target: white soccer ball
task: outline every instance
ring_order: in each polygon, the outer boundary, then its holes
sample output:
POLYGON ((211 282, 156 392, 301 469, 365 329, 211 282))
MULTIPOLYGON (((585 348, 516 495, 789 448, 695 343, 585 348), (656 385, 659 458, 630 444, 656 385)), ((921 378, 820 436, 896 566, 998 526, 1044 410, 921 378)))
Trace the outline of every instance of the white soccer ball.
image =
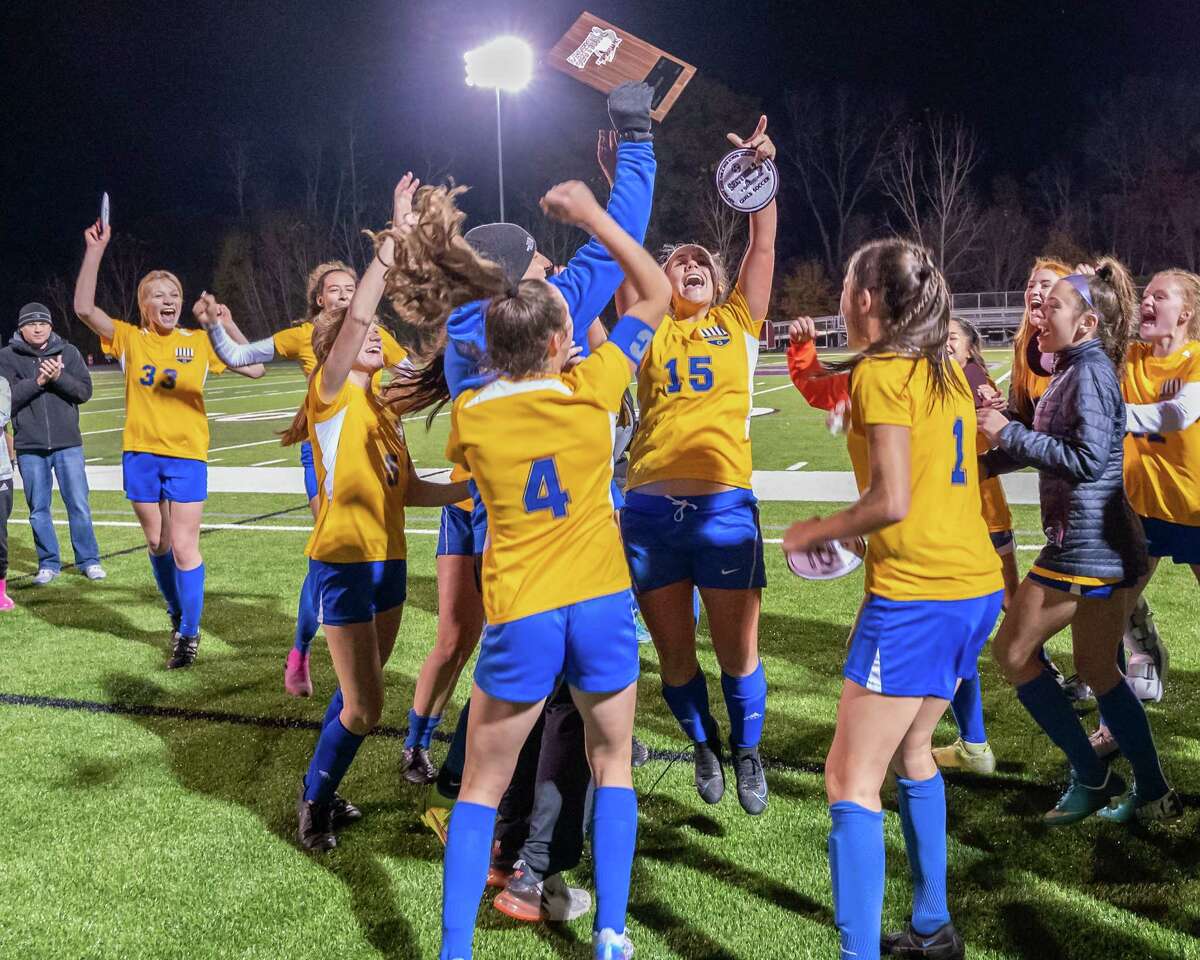
POLYGON ((861 537, 837 541, 828 541, 807 551, 787 552, 788 566, 795 575, 808 580, 831 580, 843 577, 854 571, 862 564, 866 551, 866 541, 861 537))

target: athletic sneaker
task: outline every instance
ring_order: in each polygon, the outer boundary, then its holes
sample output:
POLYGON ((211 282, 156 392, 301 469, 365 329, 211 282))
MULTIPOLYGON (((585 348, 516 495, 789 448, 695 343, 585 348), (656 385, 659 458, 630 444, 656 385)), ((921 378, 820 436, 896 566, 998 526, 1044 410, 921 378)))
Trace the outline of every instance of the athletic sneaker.
POLYGON ((649 748, 634 736, 632 740, 631 765, 634 769, 645 765, 650 760, 650 753, 649 748))
POLYGON ((1146 654, 1154 664, 1160 683, 1165 683, 1169 668, 1169 651, 1162 641, 1156 626, 1153 615, 1143 594, 1139 599, 1132 612, 1123 637, 1124 644, 1129 655, 1146 654))
POLYGON ((310 655, 293 647, 288 654, 285 666, 284 685, 286 694, 295 697, 311 697, 313 690, 309 669, 310 655))
POLYGON ((996 758, 988 743, 977 744, 965 742, 960 736, 953 744, 933 749, 932 754, 937 766, 944 769, 957 769, 980 775, 992 775, 996 768, 996 758))
POLYGON ((1148 653, 1138 652, 1126 654, 1125 683, 1142 703, 1162 701, 1164 686, 1161 675, 1154 660, 1148 653))
POLYGON ((633 957, 634 949, 632 944, 624 933, 618 934, 610 928, 606 928, 598 932, 593 932, 593 954, 594 960, 628 960, 633 957))
POLYGON ((908 958, 928 958, 928 960, 964 960, 966 954, 964 941, 952 924, 948 923, 931 934, 925 935, 917 933, 909 922, 902 931, 885 934, 881 939, 880 950, 881 955, 908 958))
POLYGON ((1061 687, 1071 701, 1076 704, 1089 702, 1095 699, 1095 695, 1088 684, 1083 681, 1078 674, 1073 674, 1060 680, 1061 687))
POLYGON ((753 816, 761 815, 766 809, 768 804, 768 789, 757 746, 746 748, 734 747, 731 742, 730 746, 739 802, 746 813, 753 816))
POLYGON ((172 639, 172 653, 166 664, 167 669, 185 668, 191 666, 195 661, 198 649, 199 637, 198 632, 195 636, 187 637, 175 630, 172 639))
POLYGON ((715 804, 721 800, 724 794, 725 786, 718 726, 714 720, 710 729, 706 729, 707 741, 694 743, 694 780, 699 795, 706 804, 715 804))
POLYGON ((333 828, 342 828, 363 818, 363 813, 358 807, 339 794, 335 792, 331 805, 331 820, 333 828))
POLYGON ((403 752, 401 771, 404 780, 415 785, 431 785, 437 779, 438 769, 433 763, 428 749, 420 747, 404 747, 403 752))
POLYGON ((1175 821, 1183 816, 1183 805, 1176 792, 1171 790, 1155 801, 1144 801, 1138 798, 1136 783, 1128 794, 1113 804, 1100 811, 1098 816, 1106 821, 1118 823, 1126 823, 1136 820, 1143 823, 1175 821))
POLYGON ((592 901, 589 893, 583 889, 569 887, 559 874, 554 874, 541 881, 531 873, 523 860, 518 860, 513 866, 512 874, 503 891, 496 896, 493 902, 495 909, 514 919, 526 922, 567 922, 582 916, 591 910, 592 901))
POLYGON ((304 786, 302 781, 299 792, 297 804, 298 824, 297 838, 299 844, 303 849, 313 852, 325 852, 336 847, 337 838, 333 831, 332 815, 333 811, 333 804, 304 800, 304 786))
POLYGON ((84 567, 82 572, 89 581, 100 581, 106 579, 107 575, 106 571, 97 563, 84 567))
POLYGON ((40 568, 33 578, 33 584, 40 586, 48 585, 60 575, 59 571, 47 568, 40 568))
POLYGON ((1119 751, 1119 746, 1106 726, 1100 725, 1089 737, 1089 741, 1097 755, 1101 759, 1112 759, 1119 751))
POLYGON ((1111 800, 1125 793, 1125 783, 1121 777, 1109 770, 1104 783, 1100 787, 1092 788, 1080 783, 1073 773, 1070 784, 1054 808, 1043 816, 1043 821, 1049 826, 1063 826, 1076 823, 1105 808, 1111 800))

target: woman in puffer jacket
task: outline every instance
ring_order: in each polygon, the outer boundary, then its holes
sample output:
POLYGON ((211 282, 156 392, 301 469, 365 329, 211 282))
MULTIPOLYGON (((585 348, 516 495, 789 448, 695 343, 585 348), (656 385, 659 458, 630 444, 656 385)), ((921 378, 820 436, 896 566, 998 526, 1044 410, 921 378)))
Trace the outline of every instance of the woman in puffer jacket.
POLYGON ((992 409, 979 412, 979 427, 996 446, 983 459, 984 473, 994 475, 1027 466, 1038 468, 1042 523, 1048 540, 1016 594, 992 647, 997 662, 1031 716, 1071 762, 1071 783, 1056 806, 1043 817, 1051 827, 1075 823, 1096 812, 1109 820, 1170 820, 1182 815, 1180 800, 1165 780, 1145 712, 1118 669, 1116 653, 1133 599, 1131 588, 1147 570, 1146 542, 1139 523, 1124 495, 1123 474, 1125 413, 1118 371, 1123 363, 1137 300, 1128 271, 1115 259, 1104 258, 1090 274, 1073 274, 1056 281, 1034 321, 1040 352, 1056 354, 1055 373, 1035 412, 1032 430, 992 409), (1126 794, 1124 781, 1095 752, 1065 693, 1036 655, 1043 643, 1071 624, 1076 670, 1094 691, 1109 729, 1134 770, 1135 786, 1126 794))

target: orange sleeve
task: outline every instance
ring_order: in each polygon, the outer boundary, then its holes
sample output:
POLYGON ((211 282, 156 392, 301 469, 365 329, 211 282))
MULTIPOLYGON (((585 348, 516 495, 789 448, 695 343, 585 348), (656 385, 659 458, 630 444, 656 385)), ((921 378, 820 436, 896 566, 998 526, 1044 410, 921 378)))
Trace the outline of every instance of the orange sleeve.
POLYGON ((838 403, 849 400, 849 375, 845 373, 821 376, 822 370, 813 341, 798 345, 790 342, 786 355, 789 374, 793 383, 812 407, 825 410, 833 410, 838 403))

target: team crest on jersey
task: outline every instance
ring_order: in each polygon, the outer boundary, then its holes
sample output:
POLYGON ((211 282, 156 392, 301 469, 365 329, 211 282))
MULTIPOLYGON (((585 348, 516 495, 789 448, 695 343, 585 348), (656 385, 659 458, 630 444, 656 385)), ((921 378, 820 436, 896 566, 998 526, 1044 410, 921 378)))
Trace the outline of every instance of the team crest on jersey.
POLYGON ((1182 387, 1182 380, 1178 378, 1172 378, 1164 382, 1161 387, 1159 394, 1160 400, 1167 400, 1171 399, 1179 392, 1182 387))
POLYGON ((175 351, 176 361, 181 364, 187 364, 192 362, 194 358, 194 349, 189 347, 177 347, 175 351))
POLYGON ((730 341, 730 336, 728 332, 720 326, 710 326, 700 328, 700 334, 707 343, 714 346, 722 346, 727 345, 730 341))

